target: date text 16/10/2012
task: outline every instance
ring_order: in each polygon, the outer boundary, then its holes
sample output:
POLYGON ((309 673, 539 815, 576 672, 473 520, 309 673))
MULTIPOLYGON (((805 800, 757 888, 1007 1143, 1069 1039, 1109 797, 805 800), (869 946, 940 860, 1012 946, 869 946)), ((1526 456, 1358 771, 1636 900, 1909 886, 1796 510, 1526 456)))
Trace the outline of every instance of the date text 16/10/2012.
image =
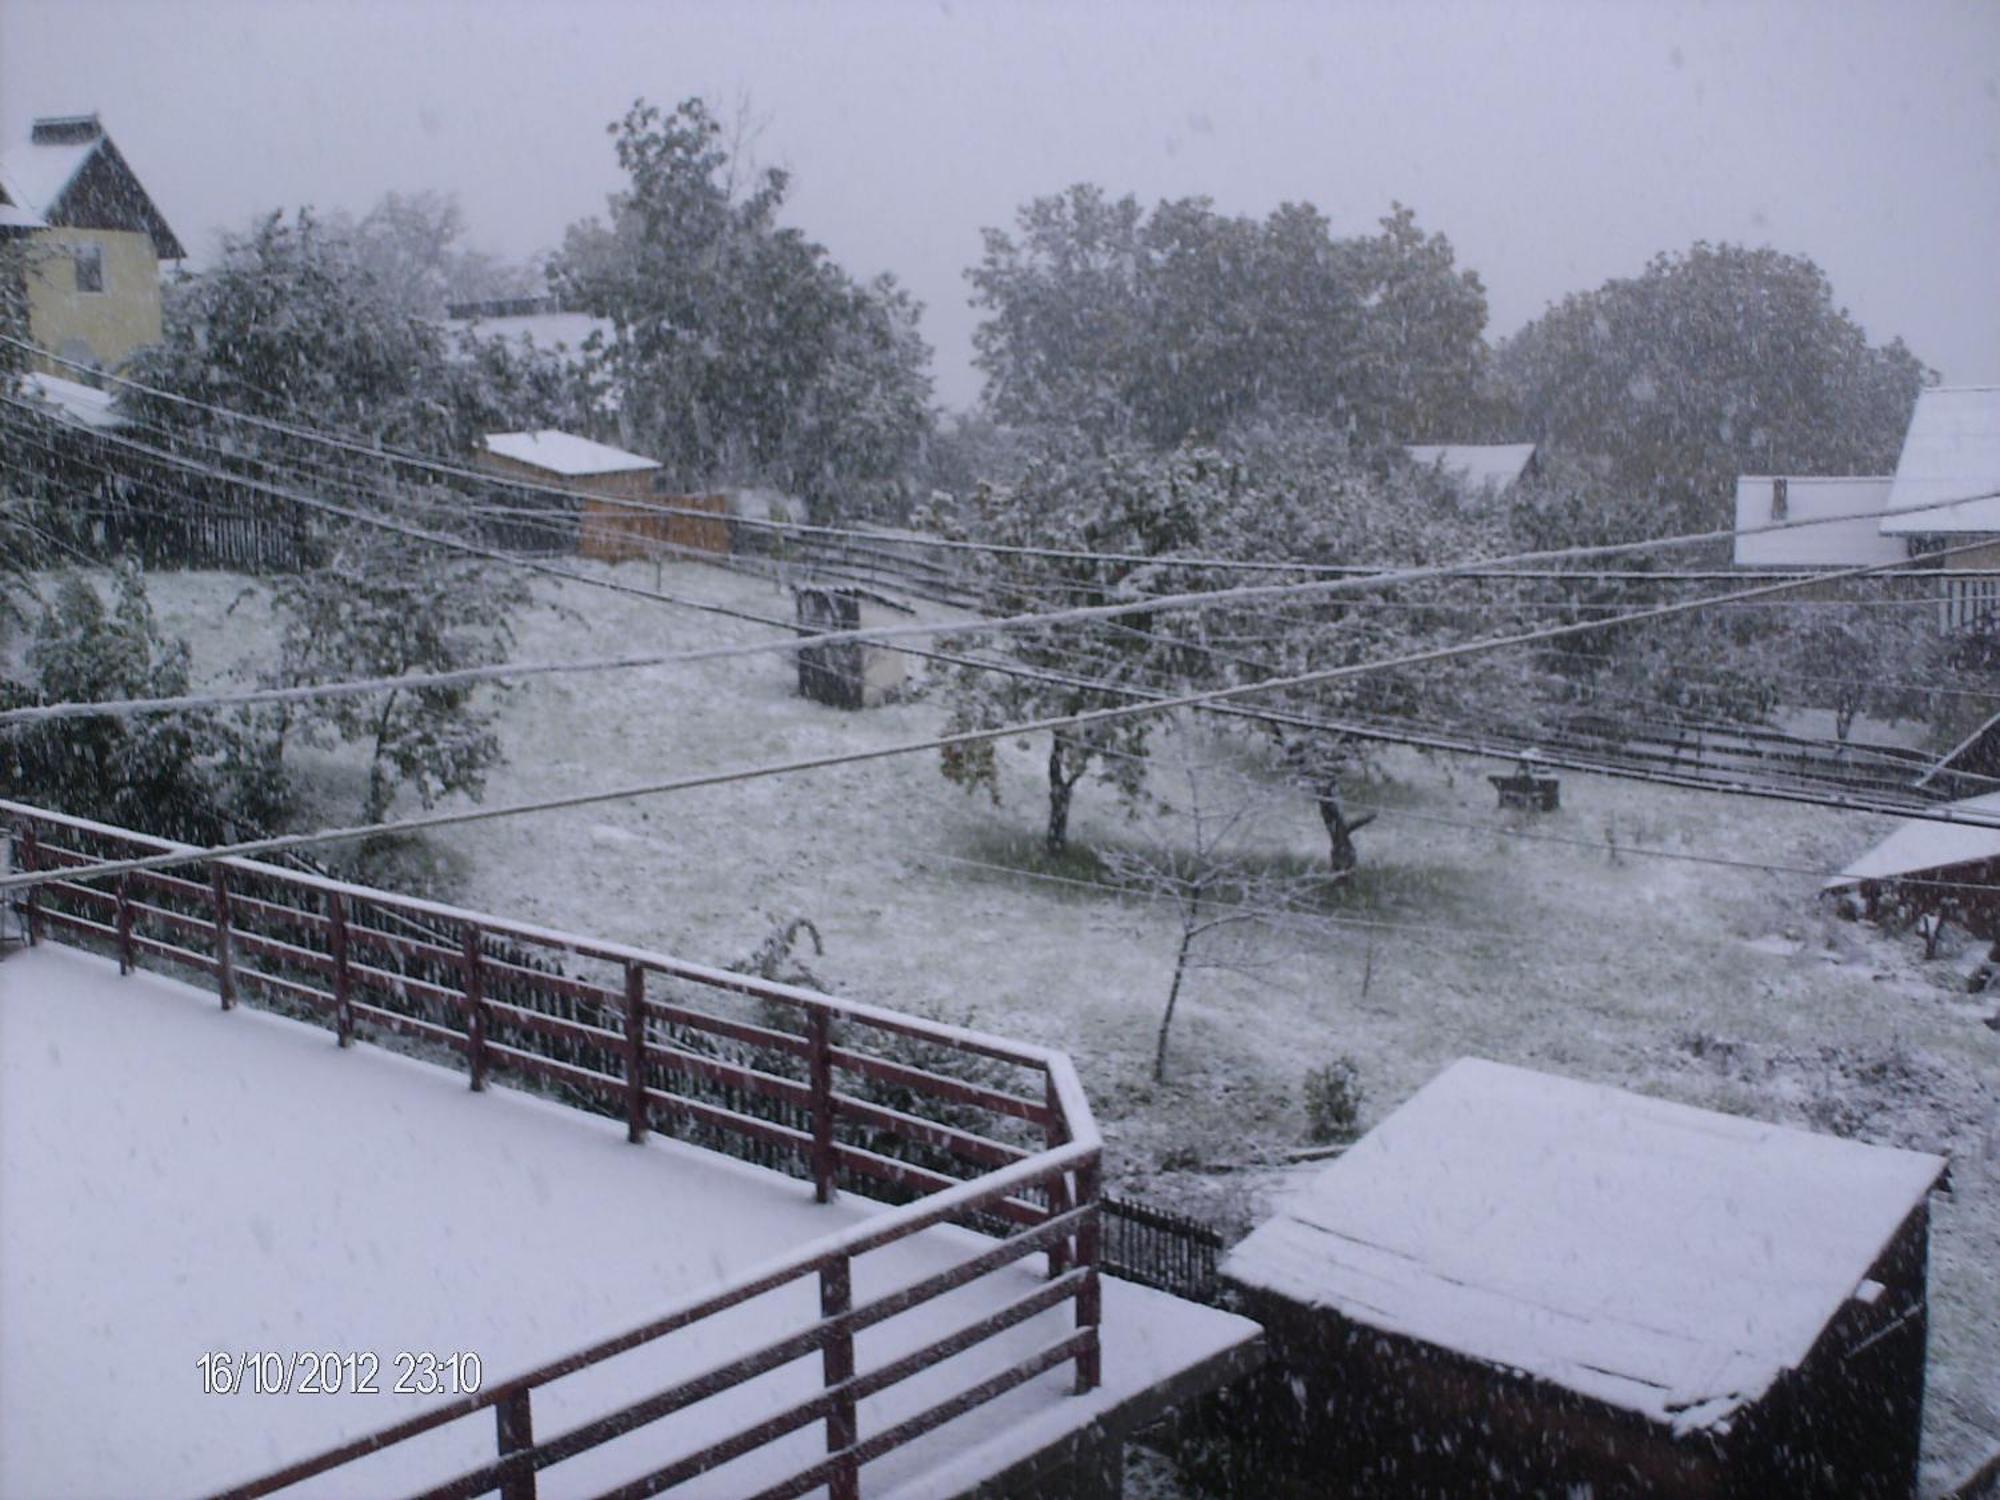
POLYGON ((473 1351, 403 1350, 385 1358, 372 1351, 265 1350, 261 1351, 216 1351, 202 1354, 197 1361, 203 1394, 318 1395, 384 1394, 416 1396, 465 1395, 477 1393, 483 1381, 483 1360, 473 1351))

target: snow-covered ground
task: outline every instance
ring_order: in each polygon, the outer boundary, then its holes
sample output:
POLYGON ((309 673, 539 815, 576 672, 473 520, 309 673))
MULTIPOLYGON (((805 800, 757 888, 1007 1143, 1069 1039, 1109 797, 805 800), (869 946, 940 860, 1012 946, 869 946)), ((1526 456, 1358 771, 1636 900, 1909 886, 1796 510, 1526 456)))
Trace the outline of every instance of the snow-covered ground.
MULTIPOLYGON (((185 1496, 245 1480, 441 1403, 394 1387, 433 1373, 396 1355, 476 1353, 487 1385, 634 1326, 882 1211, 862 1198, 815 1206, 808 1185, 662 1139, 635 1149, 617 1124, 502 1088, 471 1094, 461 1074, 365 1046, 343 1052, 327 1031, 248 1009, 220 1012, 213 995, 152 974, 120 978, 110 961, 47 944, 0 963, 0 1495, 12 1497, 185 1496), (281 1356, 271 1379, 293 1389, 205 1394, 202 1358, 236 1361, 266 1350, 281 1356), (373 1355, 374 1394, 353 1392, 361 1355, 373 1355), (316 1372, 330 1394, 295 1389, 316 1372)), ((948 1495, 1096 1418, 1155 1382, 1236 1346, 1255 1333, 1244 1320, 1106 1279, 1103 1386, 1074 1398, 1065 1365, 869 1467, 871 1494, 948 1495)), ((805 1326, 817 1317, 817 1282, 810 1277, 536 1392, 536 1432, 548 1437, 805 1326)), ((541 1494, 595 1493, 819 1392, 821 1370, 814 1354, 543 1474, 541 1494)), ((482 1413, 292 1493, 405 1493, 493 1459, 492 1418, 482 1413)), ((869 1372, 1033 1290, 1041 1259, 1033 1256, 859 1335, 857 1367, 869 1372)), ((1068 1334, 1072 1308, 1065 1302, 948 1361, 950 1392, 919 1378, 861 1403, 861 1433, 873 1434, 1068 1334)), ((974 1236, 940 1228, 856 1259, 854 1296, 863 1303, 963 1259, 974 1236)), ((816 1423, 703 1477, 684 1492, 728 1499, 811 1465, 825 1449, 816 1423)))
MULTIPOLYGON (((1887 820, 1598 778, 1565 776, 1560 813, 1506 824, 1562 843, 1506 835, 1481 765, 1392 754, 1352 798, 1383 813, 1360 837, 1364 865, 1335 921, 1269 935, 1255 973, 1201 972, 1183 995, 1169 1083, 1150 1082, 1151 1047, 1179 929, 1169 913, 1106 892, 1031 878, 1045 797, 1035 749, 1007 748, 1000 809, 944 783, 929 755, 441 832, 432 839, 465 904, 718 961, 742 958, 778 917, 811 916, 827 940, 815 971, 844 992, 1066 1048, 1076 1057, 1107 1137, 1116 1186, 1247 1228, 1285 1178, 1284 1150, 1301 1142, 1303 1073, 1341 1053, 1359 1064, 1367 1125, 1460 1055, 1479 1055, 1753 1116, 1951 1155, 1953 1192, 1935 1205, 1926 1479, 1933 1487, 2000 1442, 2000 1043, 1980 1022, 1993 1005, 1962 993, 1962 955, 1924 965, 1915 945, 1833 920, 1816 901, 1818 883, 1894 826, 1887 820), (1646 856, 1640 849, 1744 861, 1745 867, 1646 856)), ((924 700, 853 714, 800 700, 789 660, 773 655, 611 675, 536 679, 506 695, 502 732, 511 761, 494 775, 488 800, 511 800, 920 737, 937 729, 943 709, 924 700)), ((546 604, 523 620, 516 656, 544 660, 769 638, 761 627, 572 585, 537 584, 546 604)), ((151 584, 165 626, 190 637, 206 681, 269 662, 272 641, 260 588, 223 575, 161 574, 151 584)), ((791 599, 768 585, 691 563, 666 569, 669 590, 784 617, 791 599)), ((1082 845, 1137 839, 1155 820, 1130 820, 1102 785, 1080 786, 1073 834, 1082 845)), ((1286 850, 1308 860, 1325 855, 1317 818, 1300 803, 1286 850)), ((651 565, 626 564, 619 576, 650 587, 651 565)))

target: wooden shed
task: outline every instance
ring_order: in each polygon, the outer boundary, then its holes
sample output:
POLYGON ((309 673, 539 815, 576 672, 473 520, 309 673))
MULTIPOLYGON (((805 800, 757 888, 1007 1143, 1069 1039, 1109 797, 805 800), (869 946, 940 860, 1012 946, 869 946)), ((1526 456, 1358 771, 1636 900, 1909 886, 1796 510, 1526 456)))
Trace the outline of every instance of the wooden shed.
POLYGON ((1472 1058, 1450 1066, 1338 1160, 1314 1175, 1225 1259, 1220 1272, 1267 1331, 1278 1382, 1248 1414, 1310 1494, 1383 1496, 1511 1495, 1910 1496, 1916 1483, 1925 1368, 1928 1197, 1947 1165, 1941 1157, 1812 1134, 1472 1058))
POLYGON ((1855 892, 1871 917, 1879 915, 1883 901, 1899 902, 1909 914, 1926 919, 1932 949, 1945 922, 1954 922, 1981 940, 2000 946, 2000 793, 1988 793, 1937 806, 1938 817, 1909 819, 1823 884, 1824 893, 1855 892))
POLYGON ((558 430, 487 434, 478 464, 490 473, 553 488, 585 492, 605 499, 583 499, 578 552, 585 557, 608 562, 693 553, 728 554, 729 533, 723 496, 677 496, 664 492, 658 461, 558 430))

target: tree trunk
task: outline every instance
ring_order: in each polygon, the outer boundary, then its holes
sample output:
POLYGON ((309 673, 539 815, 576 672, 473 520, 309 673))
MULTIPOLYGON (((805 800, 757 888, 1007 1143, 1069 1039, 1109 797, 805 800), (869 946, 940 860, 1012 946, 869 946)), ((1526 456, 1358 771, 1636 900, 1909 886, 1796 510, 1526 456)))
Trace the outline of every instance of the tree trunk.
POLYGON ((1164 1082, 1170 1029, 1184 977, 1187 960, 1194 934, 1192 925, 1185 927, 1177 953, 1175 967, 1167 1003, 1160 1026, 1157 1039, 1153 1076, 1155 1083, 1164 1082))
POLYGON ((397 694, 392 691, 385 700, 376 720, 373 754, 370 765, 366 817, 367 822, 378 822, 383 820, 394 795, 394 787, 390 784, 384 761, 384 742, 389 730, 391 713, 397 694))
POLYGON ((1066 849, 1068 824, 1074 784, 1081 774, 1081 765, 1073 772, 1066 774, 1063 744, 1060 736, 1053 736, 1048 765, 1049 787, 1049 814, 1046 835, 1046 849, 1051 854, 1060 854, 1066 849))
POLYGON ((1359 863, 1352 835, 1374 820, 1375 813, 1350 822, 1346 819, 1340 804, 1337 784, 1328 780, 1322 783, 1316 793, 1317 806, 1330 841, 1330 860, 1332 871, 1337 875, 1348 873, 1359 863))

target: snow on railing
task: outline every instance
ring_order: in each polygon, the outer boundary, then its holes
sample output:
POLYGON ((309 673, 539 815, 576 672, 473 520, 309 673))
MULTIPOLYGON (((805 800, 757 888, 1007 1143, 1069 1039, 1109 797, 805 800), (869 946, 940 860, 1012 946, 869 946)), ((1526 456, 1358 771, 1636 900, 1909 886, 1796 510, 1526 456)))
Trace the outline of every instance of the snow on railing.
MULTIPOLYGON (((493 1412, 496 1460, 424 1493, 431 1500, 491 1493, 532 1500, 538 1472, 799 1359, 821 1356, 821 1392, 609 1493, 619 1497, 655 1494, 817 1421, 826 1426, 827 1458, 764 1491, 775 1498, 825 1487, 836 1500, 857 1495, 863 1465, 1050 1369, 1071 1362, 1079 1394, 1099 1384, 1100 1139, 1075 1071, 1064 1054, 667 956, 243 859, 210 860, 201 879, 158 871, 127 872, 107 891, 65 876, 25 888, 24 915, 32 943, 54 936, 114 950, 124 973, 151 959, 210 975, 225 1010, 251 992, 272 1008, 329 1026, 343 1047, 388 1032, 462 1059, 476 1091, 495 1073, 532 1077, 569 1102, 623 1116, 632 1142, 673 1125, 694 1142, 799 1170, 822 1203, 841 1185, 909 1201, 664 1311, 646 1325, 226 1492, 232 1500, 268 1495, 443 1426, 493 1412), (807 1277, 818 1279, 820 1315, 741 1357, 541 1441, 534 1438, 533 1395, 545 1386, 807 1277), (1075 1306, 1072 1332, 877 1433, 859 1434, 855 1405, 1067 1301, 1075 1306), (1046 1257, 1047 1282, 986 1316, 872 1371, 855 1370, 854 1335, 1037 1253, 1046 1257), (969 1222, 1010 1233, 994 1243, 967 1241, 947 1268, 858 1306, 851 1297, 854 1261, 938 1225, 969 1222), (1040 1085, 1027 1091, 991 1075, 1010 1070, 1040 1085)), ((177 852, 181 845, 0 799, 21 870, 53 873, 136 852, 177 852)))

